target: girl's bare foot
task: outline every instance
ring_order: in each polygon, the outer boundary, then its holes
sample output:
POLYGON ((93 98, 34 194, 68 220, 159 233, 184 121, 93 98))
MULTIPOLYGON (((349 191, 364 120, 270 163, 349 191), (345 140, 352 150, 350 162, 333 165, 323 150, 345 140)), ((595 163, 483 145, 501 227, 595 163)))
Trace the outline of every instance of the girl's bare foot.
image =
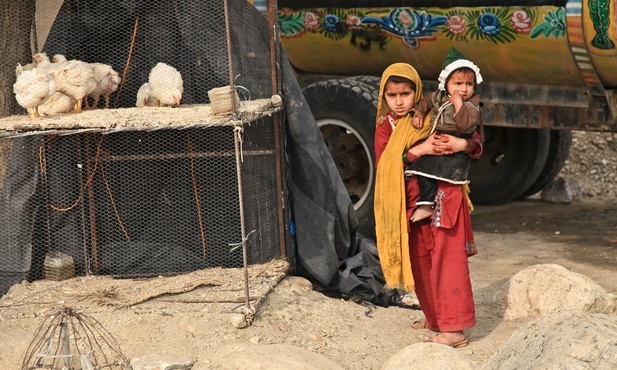
POLYGON ((439 331, 438 329, 434 329, 429 326, 425 318, 420 320, 414 321, 411 326, 414 329, 419 330, 424 329, 428 329, 434 331, 439 331))
POLYGON ((468 345, 468 342, 463 332, 461 331, 454 332, 442 332, 433 337, 427 341, 430 342, 442 344, 450 346, 454 348, 458 348, 463 347, 468 345))
POLYGON ((421 329, 429 329, 427 322, 425 319, 421 319, 423 320, 418 320, 412 323, 411 327, 418 330, 421 329))
POLYGON ((410 219, 411 222, 416 222, 427 218, 432 216, 434 211, 433 207, 432 207, 428 205, 419 205, 413 213, 410 219))

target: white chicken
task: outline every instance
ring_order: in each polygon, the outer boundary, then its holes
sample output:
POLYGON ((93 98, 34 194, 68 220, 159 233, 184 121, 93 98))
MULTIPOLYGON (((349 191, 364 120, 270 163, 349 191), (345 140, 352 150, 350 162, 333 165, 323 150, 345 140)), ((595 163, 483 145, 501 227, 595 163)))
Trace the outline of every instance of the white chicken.
POLYGON ((150 71, 149 78, 149 82, 151 89, 151 96, 156 102, 156 106, 166 105, 179 106, 183 92, 183 81, 180 72, 173 67, 161 62, 160 62, 150 71))
POLYGON ((136 107, 154 106, 156 105, 156 101, 152 98, 151 94, 152 94, 151 88, 149 83, 144 83, 140 88, 137 93, 136 103, 136 107))
POLYGON ((44 103, 38 107, 38 112, 40 116, 47 116, 71 112, 74 108, 75 103, 75 99, 71 97, 60 92, 56 92, 44 103))
POLYGON ((77 60, 70 60, 68 61, 59 63, 58 69, 52 72, 54 78, 57 86, 57 91, 69 96, 75 100, 74 112, 81 112, 84 98, 88 96, 96 88, 97 84, 94 74, 94 70, 88 63, 77 60))
POLYGON ((37 53, 33 55, 33 59, 34 59, 37 65, 37 67, 42 68, 47 68, 51 63, 50 59, 49 58, 45 52, 40 52, 42 53, 37 53))
POLYGON ((19 105, 27 109, 31 119, 35 119, 39 118, 38 107, 44 103, 48 98, 56 92, 56 83, 50 74, 43 69, 36 68, 31 70, 22 72, 17 78, 13 86, 15 97, 19 105))
POLYGON ((31 70, 37 67, 37 63, 29 63, 25 65, 22 66, 21 63, 18 63, 15 70, 16 77, 20 75, 23 71, 26 71, 31 70))
POLYGON ((105 96, 105 107, 109 109, 109 99, 111 94, 117 90, 121 79, 118 73, 110 65, 99 63, 90 63, 91 66, 94 72, 94 77, 97 83, 96 88, 88 95, 94 99, 93 108, 97 107, 101 95, 105 96))
POLYGON ((57 64, 59 65, 64 63, 68 61, 66 57, 64 55, 60 54, 57 54, 52 57, 52 62, 57 64))
POLYGON ((53 75, 56 70, 58 69, 61 64, 61 63, 56 62, 52 63, 49 58, 45 52, 41 52, 33 55, 33 58, 35 61, 37 68, 45 69, 48 72, 53 75))

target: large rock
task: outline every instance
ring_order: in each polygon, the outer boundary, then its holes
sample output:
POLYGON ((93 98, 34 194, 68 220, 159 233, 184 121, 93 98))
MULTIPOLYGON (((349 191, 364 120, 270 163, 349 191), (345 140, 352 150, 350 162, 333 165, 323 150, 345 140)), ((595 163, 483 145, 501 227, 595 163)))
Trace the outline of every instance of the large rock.
POLYGON ((569 204, 574 200, 582 198, 582 192, 581 187, 576 179, 570 178, 558 177, 549 182, 541 193, 541 198, 544 202, 560 204, 569 204))
POLYGON ((542 316, 543 314, 566 310, 594 313, 610 313, 615 311, 614 299, 600 286, 586 276, 570 271, 559 265, 553 264, 531 266, 517 273, 496 292, 495 297, 496 304, 503 312, 504 319, 513 319, 542 316))
POLYGON ((389 359, 383 366, 381 370, 396 370, 419 369, 461 370, 471 370, 478 369, 478 365, 475 363, 459 349, 455 349, 442 344, 432 343, 417 343, 408 346, 398 352, 389 359))
POLYGON ((495 354, 484 363, 482 367, 487 370, 497 369, 502 370, 518 369, 535 370, 589 369, 600 370, 610 370, 617 369, 617 317, 613 315, 593 314, 571 311, 565 311, 547 315, 530 322, 519 329, 507 340, 495 354))
POLYGON ((136 358, 131 359, 132 370, 190 370, 194 363, 193 359, 190 356, 181 354, 179 355, 163 355, 152 353, 136 358))
POLYGON ((320 354, 314 353, 299 347, 288 345, 262 345, 246 343, 244 344, 232 345, 226 346, 216 349, 207 364, 196 364, 192 370, 218 369, 223 370, 285 370, 292 369, 315 370, 343 370, 342 367, 320 354))

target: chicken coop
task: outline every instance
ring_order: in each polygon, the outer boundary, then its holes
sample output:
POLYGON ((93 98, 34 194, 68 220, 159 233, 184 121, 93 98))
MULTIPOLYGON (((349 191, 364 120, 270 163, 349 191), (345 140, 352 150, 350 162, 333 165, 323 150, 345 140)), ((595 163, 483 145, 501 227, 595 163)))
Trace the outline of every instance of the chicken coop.
MULTIPOLYGON (((25 275, 31 280, 54 277, 52 261, 70 261, 70 270, 77 275, 109 275, 119 277, 146 277, 189 272, 214 267, 239 268, 287 256, 287 213, 281 138, 282 102, 280 91, 275 1, 216 0, 130 1, 69 0, 37 2, 32 43, 38 59, 21 61, 16 70, 16 83, 33 70, 45 70, 46 97, 31 107, 23 106, 23 113, 0 119, 1 150, 0 187, 0 272, 25 275), (95 64, 110 67, 97 75, 95 64), (89 83, 96 87, 87 92, 89 83)), ((23 101, 34 93, 36 82, 27 82, 16 99, 23 101)))

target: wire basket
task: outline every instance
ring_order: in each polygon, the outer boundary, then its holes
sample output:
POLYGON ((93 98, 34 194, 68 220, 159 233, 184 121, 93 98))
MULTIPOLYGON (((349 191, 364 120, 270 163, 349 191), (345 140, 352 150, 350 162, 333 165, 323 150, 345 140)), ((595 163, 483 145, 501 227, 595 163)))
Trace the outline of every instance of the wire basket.
POLYGON ((131 369, 129 361, 122 352, 118 344, 111 334, 95 319, 82 313, 78 313, 68 307, 64 307, 59 311, 45 318, 39 327, 27 350, 19 370, 92 370, 99 369, 120 370, 131 369))

